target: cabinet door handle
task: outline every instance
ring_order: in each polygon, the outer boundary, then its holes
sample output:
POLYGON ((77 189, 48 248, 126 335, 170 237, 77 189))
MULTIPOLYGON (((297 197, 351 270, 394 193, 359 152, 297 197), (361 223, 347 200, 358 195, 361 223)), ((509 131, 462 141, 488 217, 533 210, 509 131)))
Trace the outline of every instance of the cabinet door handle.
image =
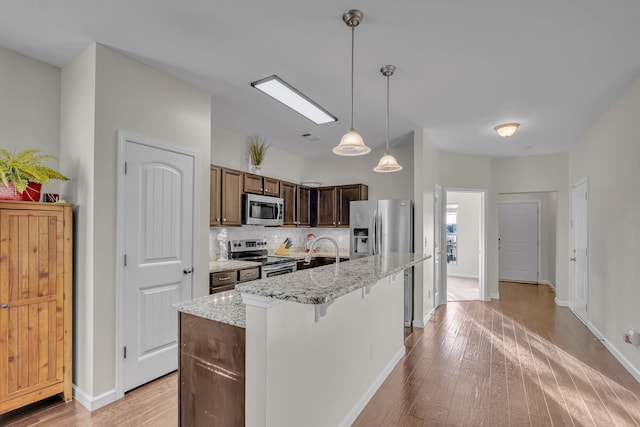
POLYGON ((341 225, 341 222, 339 220, 338 225, 341 225))
POLYGON ((221 281, 228 280, 232 277, 230 276, 226 276, 224 277, 219 277, 218 280, 221 281))
POLYGON ((6 309, 10 307, 9 306, 7 303, 3 303, 1 306, 2 309, 6 309))
POLYGON ((220 220, 219 216, 217 219, 216 217, 216 221, 220 221, 220 220))

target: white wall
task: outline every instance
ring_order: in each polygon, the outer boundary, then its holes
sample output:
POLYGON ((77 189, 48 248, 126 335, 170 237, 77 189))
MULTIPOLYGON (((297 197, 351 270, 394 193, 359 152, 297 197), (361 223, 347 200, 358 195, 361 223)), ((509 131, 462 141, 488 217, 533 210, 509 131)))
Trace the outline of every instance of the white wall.
MULTIPOLYGON (((448 191, 446 196, 447 204, 457 204, 458 208, 457 221, 457 263, 447 263, 447 275, 475 278, 479 277, 480 222, 481 218, 481 194, 476 192, 460 192, 448 191)), ((443 263, 447 259, 443 256, 443 263)))
POLYGON ((502 194, 498 195, 498 203, 529 202, 538 202, 540 207, 540 258, 539 262, 540 268, 539 282, 555 286, 556 280, 556 247, 557 235, 556 231, 557 215, 557 192, 538 192, 536 193, 528 193, 502 194))
POLYGON ((369 186, 369 200, 390 199, 413 199, 414 178, 413 174, 414 164, 413 154, 414 156, 413 144, 405 144, 393 148, 392 153, 403 167, 402 171, 391 173, 378 173, 373 171, 379 160, 383 156, 386 149, 373 150, 368 155, 353 157, 347 157, 330 154, 329 147, 327 157, 310 160, 302 179, 320 180, 323 185, 330 185, 364 183, 369 186))
MULTIPOLYGON (((117 131, 121 130, 146 137, 164 144, 184 147, 196 153, 196 194, 208 194, 211 136, 209 95, 98 44, 89 48, 81 57, 63 69, 63 79, 71 83, 63 96, 69 96, 69 103, 65 103, 65 135, 74 135, 64 150, 70 164, 93 163, 93 174, 89 165, 85 168, 93 179, 93 187, 86 188, 86 194, 75 191, 80 201, 93 206, 82 213, 85 230, 76 236, 76 245, 85 247, 85 255, 78 255, 75 261, 93 263, 92 271, 87 270, 78 285, 83 287, 84 316, 76 319, 76 324, 82 323, 87 329, 84 339, 89 341, 78 341, 78 359, 85 359, 85 369, 78 371, 77 386, 90 399, 105 395, 112 396, 115 390, 116 324, 115 314, 116 228, 116 185, 117 131), (74 152, 75 145, 84 137, 88 137, 87 124, 74 121, 83 115, 72 102, 75 98, 82 102, 91 99, 84 91, 95 91, 95 106, 80 104, 95 114, 94 137, 81 141, 85 145, 93 146, 93 154, 88 148, 79 153, 74 152), (96 81, 93 89, 89 83, 93 77, 96 81)), ((196 198, 195 217, 194 292, 196 296, 207 293, 208 233, 209 197, 196 198)))
MULTIPOLYGON (((213 125, 211 139, 211 164, 214 164, 244 171, 248 171, 248 156, 247 147, 248 137, 239 134, 219 126, 213 125)), ((263 175, 297 183, 301 181, 305 175, 308 165, 309 160, 273 146, 268 149, 262 168, 263 175)), ((266 143, 269 144, 268 138, 266 143)))
POLYGON ((588 177, 589 193, 588 225, 589 251, 589 290, 588 313, 589 323, 603 334, 609 346, 626 358, 636 373, 636 378, 640 380, 640 349, 622 342, 620 335, 632 327, 640 331, 640 320, 638 306, 640 299, 640 287, 638 283, 638 256, 640 252, 640 199, 638 190, 640 149, 637 126, 640 115, 640 79, 637 79, 610 107, 578 143, 570 151, 569 157, 570 169, 570 183, 574 184, 584 177, 588 177))
MULTIPOLYGON (((28 149, 39 149, 44 153, 59 157, 60 125, 60 69, 55 67, 0 47, 0 146, 10 152, 16 152, 28 149)), ((58 192, 59 182, 54 181, 42 187, 42 192, 58 192)), ((58 161, 52 160, 46 165, 55 169, 59 168, 58 161)))
POLYGON ((94 333, 94 319, 93 308, 95 303, 93 288, 94 266, 94 205, 95 159, 94 150, 95 110, 96 46, 92 45, 78 57, 64 67, 62 71, 61 88, 60 163, 61 171, 71 179, 62 184, 61 197, 74 204, 74 266, 73 277, 74 287, 73 372, 73 382, 80 389, 89 393, 93 390, 94 378, 94 341, 98 338, 94 333))
POLYGON ((423 327, 434 307, 434 209, 434 197, 435 187, 439 182, 440 167, 438 152, 436 148, 425 129, 415 129, 414 135, 414 252, 432 256, 422 263, 417 264, 414 269, 414 325, 423 327))

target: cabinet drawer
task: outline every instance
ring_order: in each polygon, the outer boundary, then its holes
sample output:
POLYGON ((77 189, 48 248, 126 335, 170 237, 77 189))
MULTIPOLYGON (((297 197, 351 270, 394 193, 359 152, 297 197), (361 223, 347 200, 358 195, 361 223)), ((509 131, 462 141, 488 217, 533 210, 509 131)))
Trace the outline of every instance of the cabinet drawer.
POLYGON ((231 271, 226 271, 214 273, 210 274, 210 286, 214 287, 222 285, 235 284, 236 282, 236 270, 229 270, 231 271))
POLYGON ((238 282, 242 282, 247 281, 258 279, 260 276, 260 270, 259 266, 254 268, 246 269, 238 271, 238 282))

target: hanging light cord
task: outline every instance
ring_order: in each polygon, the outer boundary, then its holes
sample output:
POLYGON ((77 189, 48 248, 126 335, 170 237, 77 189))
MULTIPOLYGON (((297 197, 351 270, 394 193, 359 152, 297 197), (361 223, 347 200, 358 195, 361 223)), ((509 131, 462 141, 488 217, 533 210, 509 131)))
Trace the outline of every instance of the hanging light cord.
POLYGON ((386 154, 389 154, 389 99, 390 93, 389 89, 390 83, 390 77, 391 76, 387 75, 387 102, 386 109, 387 107, 386 122, 386 128, 387 132, 386 139, 386 154))
POLYGON ((354 46, 355 30, 355 26, 351 26, 352 33, 351 66, 351 129, 354 129, 354 46))

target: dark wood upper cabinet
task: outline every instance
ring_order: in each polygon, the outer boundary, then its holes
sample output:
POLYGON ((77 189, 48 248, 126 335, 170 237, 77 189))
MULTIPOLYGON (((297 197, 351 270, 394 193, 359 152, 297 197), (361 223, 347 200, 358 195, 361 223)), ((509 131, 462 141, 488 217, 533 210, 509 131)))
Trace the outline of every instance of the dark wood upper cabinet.
POLYGON ((299 226, 310 226, 310 188, 303 186, 297 186, 297 220, 299 226))
POLYGON ((337 214, 337 227, 349 227, 350 205, 350 201, 368 200, 368 186, 363 184, 355 184, 351 185, 346 185, 337 187, 338 189, 337 214))
POLYGON ((243 187, 245 193, 249 193, 260 194, 278 197, 280 192, 280 181, 273 178, 263 177, 259 175, 244 173, 244 182, 243 187))
POLYGON ((210 168, 210 226, 217 226, 221 225, 221 168, 217 166, 211 165, 210 168))
POLYGON ((276 197, 279 197, 280 191, 280 180, 272 178, 264 177, 263 180, 263 194, 276 197))
POLYGON ((221 174, 221 186, 222 190, 221 203, 221 225, 230 226, 242 226, 242 201, 243 179, 243 173, 239 171, 231 169, 222 169, 221 174))
POLYGON ((318 195, 318 200, 317 227, 335 227, 337 222, 336 202, 337 200, 337 187, 320 187, 317 189, 318 195))
POLYGON ((280 184, 280 190, 279 197, 283 198, 284 204, 283 226, 297 226, 297 190, 298 186, 296 184, 282 181, 280 184))
POLYGON ((350 202, 358 200, 368 200, 368 186, 363 184, 353 184, 351 185, 329 187, 322 187, 318 188, 317 227, 349 227, 350 202))
POLYGON ((263 184, 263 177, 255 174, 243 173, 243 189, 245 193, 263 194, 264 189, 263 184))

